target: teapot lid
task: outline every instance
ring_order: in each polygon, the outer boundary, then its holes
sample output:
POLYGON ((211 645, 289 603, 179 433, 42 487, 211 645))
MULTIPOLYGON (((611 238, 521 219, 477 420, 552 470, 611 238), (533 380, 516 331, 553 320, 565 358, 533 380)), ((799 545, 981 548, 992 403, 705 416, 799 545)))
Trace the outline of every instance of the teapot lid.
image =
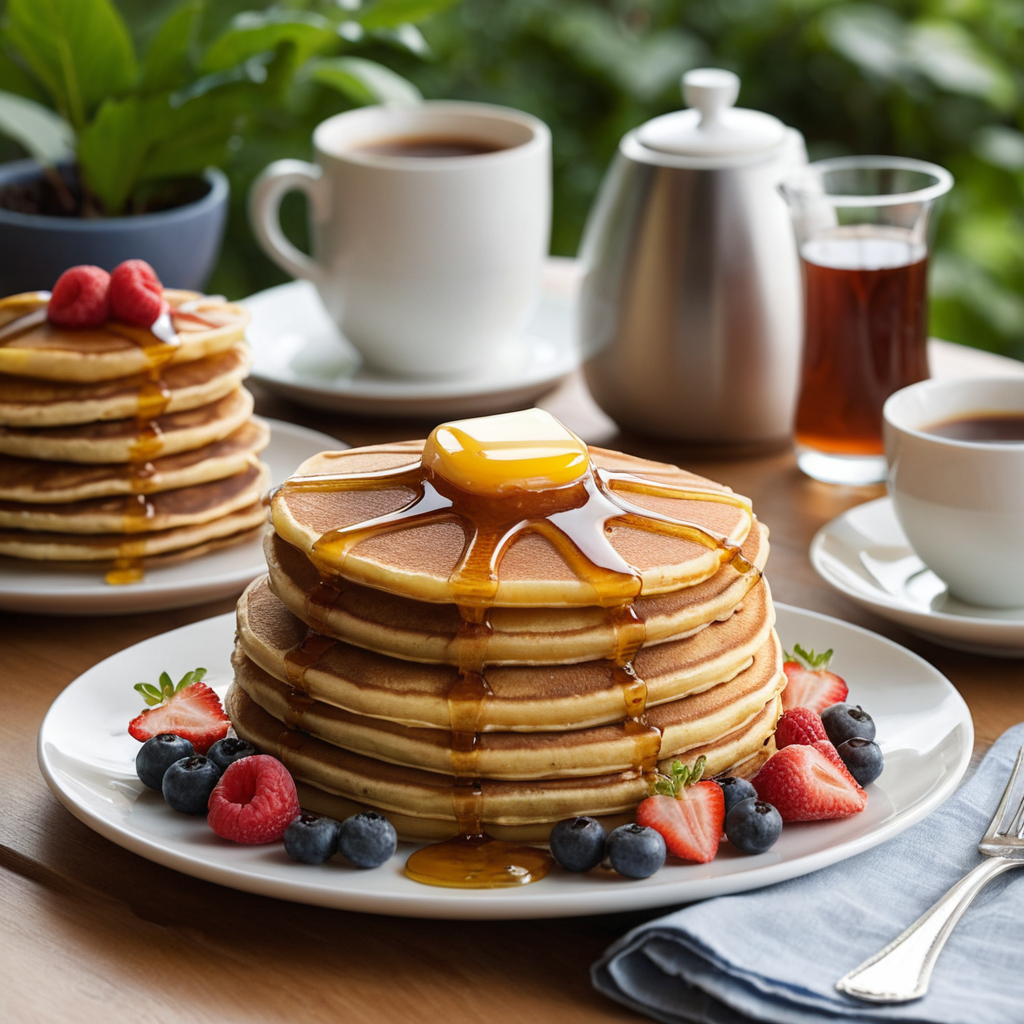
POLYGON ((712 159, 721 158, 730 163, 737 158, 756 157, 777 146, 784 140, 786 129, 782 122, 767 113, 733 106, 739 94, 740 80, 733 72, 723 69, 703 68, 687 71, 682 78, 683 97, 690 108, 658 117, 644 124, 638 131, 638 141, 647 148, 677 155, 712 159))

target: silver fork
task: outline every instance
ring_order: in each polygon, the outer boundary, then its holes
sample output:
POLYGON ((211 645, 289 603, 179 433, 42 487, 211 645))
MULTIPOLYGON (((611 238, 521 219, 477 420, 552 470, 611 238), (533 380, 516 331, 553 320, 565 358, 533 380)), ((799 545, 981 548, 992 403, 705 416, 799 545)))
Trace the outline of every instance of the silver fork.
POLYGON ((1015 797, 1015 789, 1024 787, 1021 769, 1024 762, 1024 746, 1018 755, 996 812, 977 849, 987 858, 952 887, 923 915, 887 946, 837 982, 836 989, 862 1000, 879 1003, 899 1003, 921 998, 926 992, 934 965, 952 930, 976 895, 990 880, 1008 869, 1024 865, 1024 794, 1015 797))

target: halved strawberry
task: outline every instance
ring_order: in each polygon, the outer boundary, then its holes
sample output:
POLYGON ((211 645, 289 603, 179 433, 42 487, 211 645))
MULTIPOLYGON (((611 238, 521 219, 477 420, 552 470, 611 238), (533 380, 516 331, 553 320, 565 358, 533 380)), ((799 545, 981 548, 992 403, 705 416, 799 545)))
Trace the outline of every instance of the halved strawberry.
POLYGON ((702 755, 695 763, 692 770, 678 761, 673 762, 670 776, 659 775, 655 783, 655 794, 645 799, 637 808, 636 823, 655 829, 663 836, 669 853, 682 859, 703 863, 711 861, 716 855, 723 830, 725 815, 725 801, 722 789, 716 782, 710 780, 700 781, 706 761, 702 755))
POLYGON ((866 804, 867 796, 843 765, 835 763, 816 746, 794 744, 785 747, 772 755, 751 780, 761 800, 769 802, 777 808, 784 822, 808 821, 841 818, 860 812, 866 804))
POLYGON ((779 749, 795 743, 810 745, 820 740, 827 740, 827 735, 819 714, 807 707, 799 706, 785 711, 778 721, 775 732, 776 745, 779 749))
POLYGON ((812 649, 809 653, 799 645, 794 645, 792 654, 786 653, 783 667, 788 680, 782 692, 783 709, 787 711, 798 706, 809 708, 819 714, 828 706, 844 701, 848 693, 848 686, 842 678, 827 669, 833 653, 832 648, 820 655, 812 649))
POLYGON ((172 733, 190 741, 198 754, 205 754, 213 743, 225 737, 231 724, 215 692, 201 680, 206 673, 205 668, 198 668, 188 673, 175 685, 166 671, 160 675, 160 688, 144 683, 136 684, 135 688, 152 707, 144 711, 129 723, 128 733, 142 742, 162 733, 172 733))

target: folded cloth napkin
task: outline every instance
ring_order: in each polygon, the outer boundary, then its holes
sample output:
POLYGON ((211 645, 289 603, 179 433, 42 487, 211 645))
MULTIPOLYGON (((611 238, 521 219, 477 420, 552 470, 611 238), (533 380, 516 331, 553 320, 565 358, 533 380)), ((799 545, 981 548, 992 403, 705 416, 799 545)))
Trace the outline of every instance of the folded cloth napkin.
POLYGON ((901 933, 955 882, 983 859, 976 849, 998 803, 1024 735, 1024 722, 1007 731, 991 748, 973 777, 927 818, 881 846, 814 873, 753 892, 706 900, 639 926, 613 945, 591 971, 598 990, 661 1021, 733 1024, 753 1020, 787 1024, 824 1021, 927 1022, 931 1024, 1007 1024, 1024 1021, 1024 871, 1011 871, 989 882, 958 924, 936 964, 928 994, 913 1003, 880 1005, 859 1001, 835 990, 835 982, 901 933))

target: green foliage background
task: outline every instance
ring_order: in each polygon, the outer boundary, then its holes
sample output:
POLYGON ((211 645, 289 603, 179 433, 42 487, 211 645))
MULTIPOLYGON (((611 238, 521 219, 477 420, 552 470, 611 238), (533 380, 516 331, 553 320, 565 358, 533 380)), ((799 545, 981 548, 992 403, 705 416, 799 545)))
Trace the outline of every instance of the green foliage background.
MULTIPOLYGON (((555 149, 555 219, 552 252, 574 255, 591 201, 622 134, 652 116, 680 107, 679 75, 692 66, 731 67, 743 80, 740 104, 768 111, 804 132, 812 158, 843 153, 885 153, 919 157, 948 166, 957 182, 942 211, 932 275, 932 333, 1024 359, 1024 35, 1024 0, 884 0, 872 4, 832 0, 462 0, 436 14, 437 0, 385 0, 418 26, 389 40, 361 41, 357 53, 380 61, 412 81, 427 98, 464 98, 500 103, 531 111, 552 126, 555 149)), ((249 184, 261 168, 279 156, 309 157, 311 127, 346 105, 338 93, 311 82, 298 86, 286 103, 253 111, 250 135, 232 154, 227 167, 235 192, 224 256, 211 288, 236 298, 281 281, 283 275, 259 252, 246 222, 245 201, 249 184)), ((173 3, 169 0, 117 0, 138 41, 144 45, 173 3)), ((214 0, 202 34, 210 38, 238 10, 270 5, 238 0, 214 0)), ((284 204, 287 229, 301 243, 305 234, 302 202, 295 196, 284 204)), ((360 0, 294 0, 277 6, 322 9, 327 3, 350 8, 360 0)))

